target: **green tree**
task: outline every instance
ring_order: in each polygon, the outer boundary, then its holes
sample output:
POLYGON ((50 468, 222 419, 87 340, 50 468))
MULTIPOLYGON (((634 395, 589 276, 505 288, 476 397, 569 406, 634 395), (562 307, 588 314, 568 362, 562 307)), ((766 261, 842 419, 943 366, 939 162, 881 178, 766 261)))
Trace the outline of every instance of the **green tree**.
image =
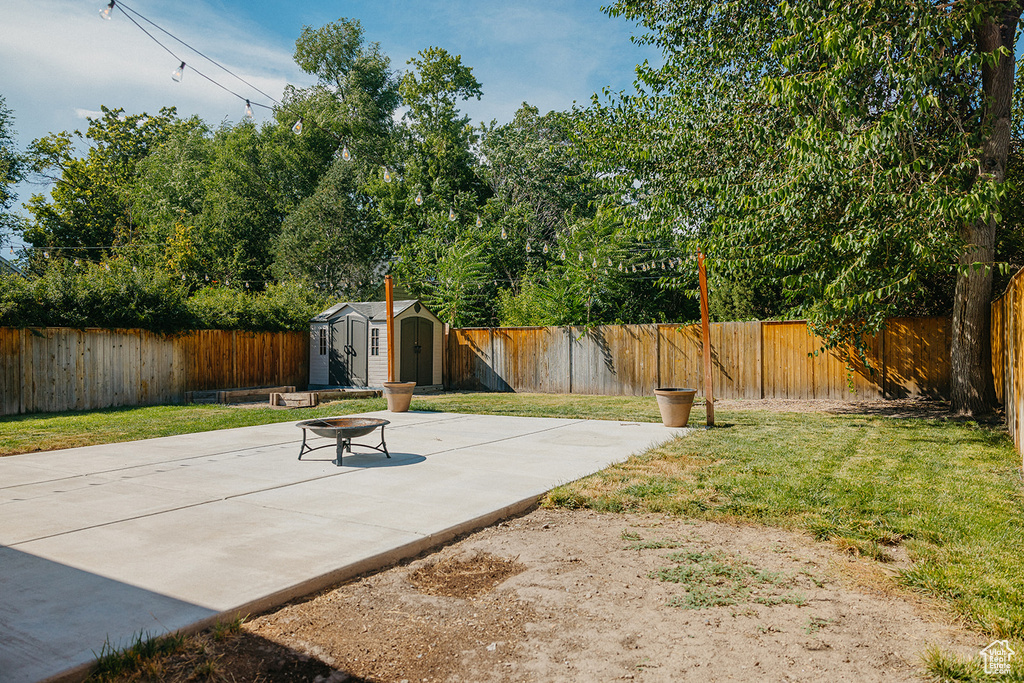
POLYGON ((13 113, 6 106, 4 97, 0 94, 0 247, 4 238, 20 224, 20 218, 8 212, 17 198, 13 187, 23 179, 26 171, 26 162, 24 157, 15 150, 14 142, 13 113))
POLYGON ((279 277, 295 276, 336 297, 358 297, 373 286, 386 258, 380 212, 375 208, 375 197, 381 193, 382 168, 393 144, 394 130, 393 114, 399 104, 398 83, 377 43, 364 43, 364 32, 358 21, 344 19, 317 29, 306 27, 296 44, 295 60, 303 69, 319 78, 318 84, 306 90, 290 90, 287 101, 289 107, 302 111, 304 120, 314 122, 316 132, 334 138, 335 152, 330 166, 311 194, 302 199, 286 218, 276 245, 275 271, 279 277))
POLYGON ((397 133, 391 164, 397 182, 378 184, 375 196, 383 224, 388 226, 387 243, 390 251, 399 258, 394 270, 400 282, 416 295, 428 297, 435 308, 456 311, 461 324, 478 320, 475 316, 486 316, 485 310, 456 299, 447 302, 443 297, 464 291, 471 281, 477 286, 493 282, 491 268, 486 256, 466 247, 467 240, 487 240, 492 233, 486 224, 476 225, 489 191, 477 174, 477 161, 471 150, 478 138, 467 117, 458 110, 459 102, 482 95, 481 86, 461 59, 438 47, 430 47, 408 62, 415 68, 405 73, 400 84, 401 101, 408 109, 404 117, 404 125, 397 133), (447 273, 441 278, 439 257, 448 254, 451 249, 471 257, 473 267, 445 268, 447 273), (438 283, 456 276, 461 284, 439 287, 438 283))
POLYGON ((638 67, 639 96, 612 96, 599 112, 617 153, 607 154, 638 221, 690 235, 690 249, 701 243, 719 271, 742 273, 756 261, 783 274, 787 294, 836 341, 875 329, 909 298, 922 295, 921 282, 958 268, 953 302, 952 397, 955 411, 977 413, 990 409, 994 401, 988 351, 990 290, 1008 147, 1018 3, 991 1, 941 3, 888 0, 841 3, 742 3, 729 0, 620 0, 609 11, 640 22, 648 32, 640 40, 663 48, 664 65, 638 67))
POLYGON ((139 226, 135 218, 130 196, 138 164, 163 143, 176 125, 195 125, 178 121, 174 108, 162 108, 156 117, 145 114, 125 115, 123 110, 102 107, 102 116, 90 120, 86 132, 56 133, 34 141, 28 152, 32 172, 53 183, 49 197, 33 195, 27 206, 32 218, 23 235, 26 241, 36 247, 60 248, 62 254, 98 260, 110 253, 112 247, 128 245, 136 241, 139 226), (89 147, 83 158, 76 155, 75 139, 88 143, 89 147))

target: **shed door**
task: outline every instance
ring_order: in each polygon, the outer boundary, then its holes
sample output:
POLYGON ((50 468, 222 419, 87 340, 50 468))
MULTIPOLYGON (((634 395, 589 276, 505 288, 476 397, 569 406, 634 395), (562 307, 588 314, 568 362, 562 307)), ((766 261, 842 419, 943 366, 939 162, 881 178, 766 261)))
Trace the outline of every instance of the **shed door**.
POLYGON ((348 371, 350 386, 367 387, 368 367, 368 354, 367 321, 360 317, 350 316, 348 320, 349 355, 349 366, 348 371))
POLYGON ((433 384, 433 324, 430 320, 420 317, 411 317, 401 320, 401 341, 400 382, 415 382, 420 386, 425 386, 433 384))
POLYGON ((332 342, 330 364, 330 384, 337 386, 366 386, 368 369, 367 348, 367 322, 359 316, 348 316, 335 321, 332 325, 332 342))

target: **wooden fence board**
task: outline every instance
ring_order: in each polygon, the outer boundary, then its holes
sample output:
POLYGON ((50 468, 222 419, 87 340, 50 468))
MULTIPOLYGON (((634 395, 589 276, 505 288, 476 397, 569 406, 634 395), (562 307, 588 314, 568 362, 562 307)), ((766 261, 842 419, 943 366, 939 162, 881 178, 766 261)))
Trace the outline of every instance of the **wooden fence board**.
MULTIPOLYGON (((656 386, 689 386, 703 394, 702 346, 699 326, 653 325, 600 326, 592 328, 516 328, 451 330, 448 336, 447 383, 451 388, 617 395, 650 395, 656 386)), ((715 323, 710 326, 715 397, 756 400, 762 398, 861 400, 881 398, 889 386, 896 395, 939 397, 948 395, 948 321, 944 319, 898 319, 882 333, 866 340, 865 363, 851 348, 823 351, 823 341, 810 333, 804 321, 715 323), (886 382, 886 362, 894 364, 886 382)))
POLYGON ((126 405, 144 405, 182 401, 186 391, 283 384, 304 387, 308 384, 308 333, 239 333, 204 330, 171 337, 140 330, 122 330, 47 328, 16 329, 0 328, 0 415, 92 409, 126 405))

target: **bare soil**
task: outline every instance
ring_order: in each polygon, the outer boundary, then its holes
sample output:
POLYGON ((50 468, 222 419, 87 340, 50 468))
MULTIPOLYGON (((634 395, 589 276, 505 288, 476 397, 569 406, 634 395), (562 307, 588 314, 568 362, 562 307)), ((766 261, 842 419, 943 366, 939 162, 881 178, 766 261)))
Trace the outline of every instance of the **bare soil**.
POLYGON ((200 670, 222 680, 443 682, 488 681, 920 681, 920 657, 929 646, 973 656, 985 644, 983 636, 956 626, 939 607, 897 588, 892 576, 907 562, 896 548, 896 561, 882 565, 800 534, 764 527, 703 522, 652 515, 620 515, 540 509, 468 536, 437 551, 248 620, 239 634, 203 647, 216 666, 197 667, 195 658, 180 674, 168 665, 161 680, 183 680, 200 670))

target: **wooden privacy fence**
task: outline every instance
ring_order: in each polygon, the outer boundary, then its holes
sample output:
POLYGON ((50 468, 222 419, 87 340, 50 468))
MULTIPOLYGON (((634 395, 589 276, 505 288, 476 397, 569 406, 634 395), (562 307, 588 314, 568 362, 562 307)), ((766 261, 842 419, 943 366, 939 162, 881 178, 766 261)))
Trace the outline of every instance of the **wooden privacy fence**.
MULTIPOLYGON (((655 387, 688 386, 704 391, 700 327, 654 324, 591 327, 501 328, 452 329, 448 335, 448 386, 453 389, 617 395, 652 395, 655 387)), ((714 393, 719 398, 857 399, 949 396, 949 321, 945 318, 898 318, 888 320, 882 333, 869 340, 867 358, 873 372, 857 361, 851 369, 844 358, 834 352, 815 353, 823 347, 820 339, 809 334, 805 321, 712 323, 711 336, 714 393)))
POLYGON ((991 304, 991 330, 992 370, 997 397, 1004 407, 1006 424, 1019 454, 1024 451, 1022 440, 1022 426, 1024 422, 1024 309, 1024 270, 1020 270, 1011 280, 1003 295, 991 304))
POLYGON ((0 329, 0 415, 34 412, 47 412, 180 402, 187 391, 270 385, 308 385, 309 338, 306 332, 255 333, 217 330, 195 331, 176 336, 165 336, 142 330, 121 330, 50 328, 0 329))

